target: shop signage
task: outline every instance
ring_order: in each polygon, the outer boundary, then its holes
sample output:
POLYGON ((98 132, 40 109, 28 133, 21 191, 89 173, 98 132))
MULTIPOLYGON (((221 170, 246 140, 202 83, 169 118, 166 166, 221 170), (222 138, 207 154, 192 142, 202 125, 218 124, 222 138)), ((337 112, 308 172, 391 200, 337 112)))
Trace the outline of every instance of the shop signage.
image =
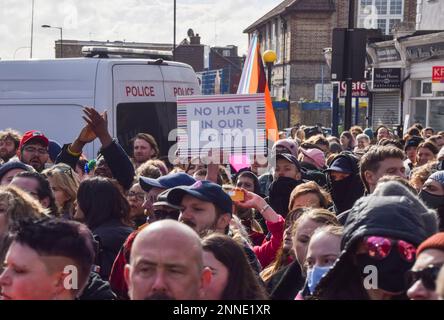
POLYGON ((432 70, 432 92, 440 91, 444 91, 444 66, 434 66, 432 70))
POLYGON ((373 89, 396 89, 401 88, 401 68, 374 68, 373 73, 373 89))
POLYGON ((425 45, 408 47, 406 48, 406 52, 409 60, 414 61, 423 60, 435 57, 443 57, 444 55, 444 42, 439 42, 441 43, 434 43, 425 45))
MULTIPOLYGON (((368 97, 367 84, 366 82, 353 82, 352 87, 352 97, 355 98, 366 98, 368 97)), ((346 97, 346 82, 341 82, 340 85, 340 96, 341 98, 346 97)))
POLYGON ((400 53, 398 51, 395 46, 389 46, 391 47, 378 48, 376 49, 376 53, 378 60, 379 63, 391 62, 400 61, 401 59, 400 53))

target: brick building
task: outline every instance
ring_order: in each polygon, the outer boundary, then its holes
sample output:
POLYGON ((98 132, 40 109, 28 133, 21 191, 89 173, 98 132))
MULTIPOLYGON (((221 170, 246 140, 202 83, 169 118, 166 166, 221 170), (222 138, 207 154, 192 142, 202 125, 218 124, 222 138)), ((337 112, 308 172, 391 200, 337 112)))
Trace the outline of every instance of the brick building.
MULTIPOLYGON (((271 93, 276 100, 284 99, 290 101, 291 111, 291 124, 300 122, 312 125, 319 122, 326 126, 331 126, 331 111, 327 110, 318 112, 314 118, 307 113, 303 113, 299 102, 303 100, 314 100, 316 95, 315 88, 330 81, 330 71, 326 64, 323 49, 332 46, 332 29, 337 28, 343 28, 348 26, 348 16, 349 0, 285 0, 243 31, 251 36, 255 32, 259 32, 261 47, 263 51, 270 49, 277 52, 277 60, 273 66, 271 93)), ((382 32, 386 34, 399 22, 410 23, 414 24, 416 16, 416 0, 356 0, 355 23, 357 27, 380 28, 382 32)))

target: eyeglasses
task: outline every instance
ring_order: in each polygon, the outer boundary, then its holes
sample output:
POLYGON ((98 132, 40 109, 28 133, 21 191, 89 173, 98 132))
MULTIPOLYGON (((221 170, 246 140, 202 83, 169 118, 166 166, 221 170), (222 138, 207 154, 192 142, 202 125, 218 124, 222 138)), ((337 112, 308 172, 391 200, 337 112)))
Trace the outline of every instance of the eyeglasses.
POLYGON ((128 197, 136 197, 136 199, 140 201, 144 201, 145 199, 145 193, 139 193, 131 191, 128 193, 128 197))
POLYGON ((180 211, 178 210, 169 210, 171 211, 161 209, 157 209, 153 211, 153 215, 155 220, 160 220, 169 219, 178 220, 180 213, 180 211))
POLYGON ((372 258, 379 260, 385 259, 390 253, 396 243, 398 252, 401 258, 408 262, 412 262, 415 260, 416 252, 416 247, 408 242, 401 240, 396 240, 384 237, 376 236, 365 237, 364 242, 367 250, 367 254, 372 258))
POLYGON ((410 287, 419 280, 421 280, 423 285, 427 290, 434 291, 436 290, 436 281, 440 270, 443 264, 439 264, 437 265, 430 265, 425 268, 421 270, 415 271, 411 270, 407 272, 406 277, 408 286, 410 287))
POLYGON ((37 148, 30 146, 26 146, 22 149, 27 152, 32 153, 38 152, 40 155, 44 155, 48 153, 48 150, 43 148, 37 148))

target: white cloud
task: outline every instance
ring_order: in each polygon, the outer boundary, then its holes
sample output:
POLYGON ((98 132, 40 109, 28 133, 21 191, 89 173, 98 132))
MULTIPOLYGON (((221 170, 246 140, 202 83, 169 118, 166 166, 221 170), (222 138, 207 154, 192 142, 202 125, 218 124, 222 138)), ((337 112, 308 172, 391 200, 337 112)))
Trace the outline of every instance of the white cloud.
MULTIPOLYGON (((63 39, 96 40, 124 40, 130 42, 172 43, 173 37, 173 0, 44 0, 35 0, 33 44, 33 58, 54 58, 54 41, 61 37, 58 29, 43 29, 40 25, 47 24, 54 26, 63 27, 63 39)), ((245 28, 281 2, 280 0, 177 0, 177 43, 186 37, 189 28, 200 34, 202 43, 209 45, 238 45, 240 55, 246 52, 248 43, 247 36, 242 32, 245 28)), ((2 44, 0 48, 0 59, 24 59, 29 57, 29 50, 31 34, 31 6, 32 0, 0 0, 0 37, 2 44)))

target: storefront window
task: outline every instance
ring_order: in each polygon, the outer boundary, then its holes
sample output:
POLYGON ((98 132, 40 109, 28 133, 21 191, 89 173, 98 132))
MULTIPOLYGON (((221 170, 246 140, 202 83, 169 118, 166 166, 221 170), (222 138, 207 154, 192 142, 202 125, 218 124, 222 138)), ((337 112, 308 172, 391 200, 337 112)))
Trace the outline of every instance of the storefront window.
POLYGON ((425 100, 415 100, 414 102, 413 100, 412 111, 413 117, 411 123, 420 123, 424 125, 426 124, 427 106, 427 101, 425 100))
POLYGON ((444 100, 431 100, 430 103, 430 111, 429 126, 435 129, 435 131, 440 131, 444 130, 444 100))

